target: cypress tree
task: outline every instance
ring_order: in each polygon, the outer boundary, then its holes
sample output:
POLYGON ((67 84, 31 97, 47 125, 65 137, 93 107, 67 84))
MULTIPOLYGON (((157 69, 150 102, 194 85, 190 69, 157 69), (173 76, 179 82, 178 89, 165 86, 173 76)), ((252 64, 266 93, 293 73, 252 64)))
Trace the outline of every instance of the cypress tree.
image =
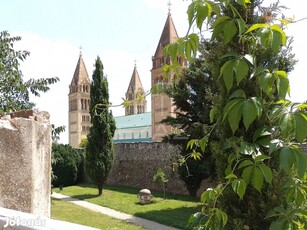
POLYGON ((98 196, 102 195, 103 188, 113 163, 114 148, 113 147, 113 138, 115 130, 115 121, 111 112, 109 112, 109 101, 108 82, 106 77, 103 72, 103 65, 98 55, 95 64, 95 69, 93 73, 92 80, 90 98, 91 99, 90 106, 90 112, 92 127, 91 125, 90 131, 87 137, 88 141, 86 148, 85 169, 86 173, 92 181, 98 188, 98 196))

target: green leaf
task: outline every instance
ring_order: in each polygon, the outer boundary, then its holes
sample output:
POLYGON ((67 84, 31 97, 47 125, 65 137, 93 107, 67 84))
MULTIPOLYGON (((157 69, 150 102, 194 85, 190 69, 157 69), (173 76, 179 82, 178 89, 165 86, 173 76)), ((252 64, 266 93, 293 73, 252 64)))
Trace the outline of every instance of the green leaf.
POLYGON ((279 122, 281 123, 279 125, 281 130, 281 134, 284 138, 288 138, 291 134, 294 129, 294 119, 293 114, 289 113, 284 113, 286 114, 283 114, 279 122))
POLYGON ((298 174, 300 178, 303 178, 307 170, 307 156, 302 152, 303 151, 299 148, 293 150, 295 153, 297 160, 297 166, 298 174))
POLYGON ((253 137, 253 142, 257 142, 257 140, 263 137, 271 136, 271 132, 269 132, 265 127, 261 127, 259 128, 254 132, 253 137))
POLYGON ((243 105, 243 111, 242 115, 243 117, 243 123, 247 131, 252 122, 257 119, 258 114, 257 109, 253 101, 249 100, 246 100, 243 105))
POLYGON ((237 90, 230 95, 229 99, 239 98, 244 99, 246 98, 246 95, 244 91, 240 89, 237 90))
POLYGON ((260 168, 256 167, 253 167, 251 182, 252 186, 260 192, 261 192, 261 189, 263 185, 264 177, 264 176, 260 168))
POLYGON ((198 4, 196 14, 196 23, 197 27, 201 30, 203 23, 206 18, 207 16, 208 18, 208 9, 206 5, 207 4, 198 4))
POLYGON ((193 149, 193 148, 196 144, 198 141, 197 139, 191 139, 187 144, 186 150, 187 149, 193 149))
POLYGON ((286 98, 286 94, 289 93, 289 79, 288 79, 286 74, 285 71, 274 71, 273 73, 276 79, 276 85, 278 92, 279 95, 281 99, 285 99, 286 98))
POLYGON ((206 3, 210 4, 210 5, 212 9, 214 13, 215 11, 215 13, 219 18, 220 16, 220 9, 219 5, 211 1, 206 1, 206 3))
POLYGON ((231 173, 229 174, 224 178, 228 180, 231 179, 237 179, 238 178, 235 174, 231 173))
POLYGON ((265 75, 260 77, 260 87, 262 91, 268 95, 270 95, 272 91, 274 82, 275 82, 275 80, 274 76, 270 73, 266 73, 265 75))
POLYGON ((195 160, 200 160, 202 156, 201 153, 197 152, 198 151, 193 150, 191 154, 191 157, 195 160))
POLYGON ((291 149, 287 147, 282 147, 279 155, 280 165, 280 166, 285 172, 289 174, 293 165, 296 161, 296 158, 291 149))
POLYGON ((208 140, 208 136, 204 136, 201 140, 200 138, 199 144, 202 152, 204 152, 207 145, 208 140))
POLYGON ((240 18, 241 19, 236 19, 236 21, 238 25, 239 35, 243 34, 244 33, 246 28, 246 24, 244 20, 240 18))
POLYGON ((237 84, 238 86, 240 82, 245 78, 246 78, 247 75, 249 70, 249 67, 247 63, 244 59, 240 59, 238 60, 234 63, 234 67, 233 67, 235 74, 237 82, 237 84))
POLYGON ((243 101, 239 99, 237 100, 239 100, 229 111, 227 115, 228 117, 228 123, 233 133, 238 129, 239 123, 241 119, 242 113, 242 109, 243 101))
POLYGON ((244 169, 242 173, 242 178, 245 180, 246 184, 249 184, 251 180, 252 173, 254 166, 249 166, 245 168, 244 169))
POLYGON ((269 230, 276 230, 287 229, 285 228, 286 220, 284 219, 280 219, 282 220, 279 220, 272 222, 269 228, 269 230))
POLYGON ((225 44, 229 43, 236 34, 237 32, 237 28, 234 21, 233 20, 229 20, 225 25, 223 29, 224 39, 224 44, 225 44))
POLYGON ((204 216, 202 212, 197 212, 193 214, 192 214, 189 219, 188 222, 189 225, 197 226, 201 220, 204 216))
POLYGON ((222 17, 218 17, 214 22, 212 26, 212 28, 215 28, 219 25, 231 19, 229 16, 220 16, 222 17))
POLYGON ((211 188, 209 188, 204 192, 203 192, 201 196, 201 200, 202 204, 206 205, 207 204, 211 202, 213 200, 214 200, 217 194, 215 190, 211 188))
POLYGON ((260 38, 260 42, 262 46, 263 45, 266 48, 270 48, 272 47, 273 33, 270 29, 264 28, 266 29, 259 30, 257 34, 257 36, 261 37, 260 38))
POLYGON ((296 205, 298 206, 303 205, 301 204, 305 201, 306 197, 306 191, 300 188, 297 189, 296 200, 296 205))
POLYGON ((295 189, 296 188, 292 187, 288 189, 286 193, 286 201, 288 204, 292 202, 294 200, 295 194, 295 189))
POLYGON ((220 77, 222 74, 224 82, 228 92, 229 92, 233 85, 233 71, 234 61, 232 60, 228 61, 221 67, 220 77))
POLYGON ((243 168, 249 166, 254 165, 254 162, 250 160, 243 160, 240 164, 238 168, 241 169, 239 168, 243 168))
POLYGON ((243 199, 243 197, 245 193, 246 187, 247 187, 246 182, 242 179, 237 179, 232 182, 232 187, 235 193, 237 193, 239 195, 240 199, 243 199))
POLYGON ((270 168, 264 164, 262 163, 257 165, 259 167, 262 172, 267 183, 271 183, 272 181, 273 176, 271 168, 270 168))
POLYGON ((245 32, 246 34, 255 30, 256 30, 260 28, 265 28, 269 26, 269 24, 265 24, 267 23, 263 24, 254 24, 245 32))
POLYGON ((282 44, 281 38, 281 34, 279 32, 273 31, 272 36, 273 34, 272 39, 272 48, 273 52, 277 53, 280 49, 282 44))
POLYGON ((281 38, 281 44, 285 46, 287 42, 287 37, 285 33, 280 26, 281 25, 275 24, 273 25, 269 28, 275 32, 279 33, 281 35, 279 35, 281 38))
POLYGON ((270 158, 270 157, 266 155, 262 154, 254 158, 255 163, 257 163, 261 162, 261 163, 265 160, 271 159, 270 158))
POLYGON ((192 26, 194 19, 195 12, 197 1, 192 1, 192 2, 188 7, 187 13, 188 15, 189 26, 192 26))
POLYGON ((297 140, 301 143, 304 141, 307 135, 307 116, 305 114, 298 112, 293 114, 295 123, 295 136, 297 140))
POLYGON ((228 220, 228 217, 226 213, 221 210, 217 208, 213 208, 211 211, 211 212, 215 212, 215 215, 219 222, 221 222, 223 226, 225 226, 228 220))

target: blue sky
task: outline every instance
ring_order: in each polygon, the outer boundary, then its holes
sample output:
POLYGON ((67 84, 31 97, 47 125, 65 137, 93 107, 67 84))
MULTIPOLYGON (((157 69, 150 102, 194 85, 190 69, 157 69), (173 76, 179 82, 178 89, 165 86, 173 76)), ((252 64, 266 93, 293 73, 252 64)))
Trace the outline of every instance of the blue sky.
MULTIPOLYGON (((76 66, 80 51, 79 47, 82 46, 82 53, 88 72, 91 78, 95 59, 99 54, 104 65, 104 72, 108 76, 110 95, 110 101, 115 105, 120 104, 129 84, 135 61, 145 90, 150 90, 150 79, 151 57, 154 53, 166 19, 168 11, 167 0, 119 0, 113 1, 99 0, 0 0, 0 7, 1 11, 0 18, 0 30, 7 30, 13 35, 21 35, 22 41, 16 43, 16 48, 30 51, 30 56, 21 66, 25 78, 51 77, 55 76, 59 77, 61 81, 51 88, 50 92, 44 94, 39 98, 34 99, 39 109, 49 111, 51 115, 51 122, 57 126, 64 125, 68 128, 68 88, 76 66)), ((294 36, 295 41, 293 50, 299 62, 294 70, 290 75, 292 100, 297 101, 307 100, 307 83, 304 66, 307 61, 307 47, 304 34, 307 30, 307 19, 296 24, 290 24, 286 33, 294 36)), ((185 12, 190 1, 182 0, 172 0, 171 13, 179 36, 183 36, 187 30, 187 17, 185 12)), ((307 16, 304 0, 282 0, 280 2, 293 10, 287 11, 287 15, 299 19, 307 16)), ((124 114, 124 108, 117 107, 112 109, 114 114, 118 116, 124 114)), ((61 136, 61 142, 67 143, 67 132, 61 136)))

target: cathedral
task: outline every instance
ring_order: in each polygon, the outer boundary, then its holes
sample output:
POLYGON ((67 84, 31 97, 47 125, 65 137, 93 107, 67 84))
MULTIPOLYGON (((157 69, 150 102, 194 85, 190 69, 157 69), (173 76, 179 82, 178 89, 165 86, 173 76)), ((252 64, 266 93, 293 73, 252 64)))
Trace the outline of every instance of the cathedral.
MULTIPOLYGON (((132 73, 130 82, 124 99, 132 101, 129 105, 125 107, 125 116, 115 117, 116 125, 116 130, 113 139, 115 143, 120 142, 160 142, 163 136, 171 132, 171 128, 160 121, 168 116, 175 116, 175 109, 171 98, 167 95, 163 93, 157 94, 151 94, 151 112, 147 112, 147 100, 137 100, 137 98, 145 94, 136 65, 135 65, 132 73)), ((75 148, 79 148, 81 140, 88 135, 91 124, 89 111, 90 95, 90 80, 81 53, 80 54, 69 89, 69 144, 75 148)), ((162 68, 163 64, 170 64, 170 58, 164 56, 163 49, 166 45, 176 42, 178 35, 169 9, 166 21, 159 40, 154 54, 152 57, 151 82, 151 86, 160 83, 167 85, 171 83, 173 76, 169 77, 165 80, 162 68)), ((182 59, 178 59, 182 69, 186 66, 186 61, 182 59)))

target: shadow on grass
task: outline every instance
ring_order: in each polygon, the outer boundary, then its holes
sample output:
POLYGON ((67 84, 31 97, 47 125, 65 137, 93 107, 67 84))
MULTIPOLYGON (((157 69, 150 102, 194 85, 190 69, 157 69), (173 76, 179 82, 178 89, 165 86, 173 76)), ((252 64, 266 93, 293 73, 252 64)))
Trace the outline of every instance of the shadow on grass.
POLYGON ((135 213, 135 216, 141 217, 146 219, 155 221, 161 224, 162 224, 175 227, 181 229, 191 229, 189 228, 188 227, 188 221, 191 215, 195 213, 200 211, 200 208, 182 207, 178 208, 174 208, 174 209, 170 208, 158 210, 149 211, 143 212, 139 212, 135 213))
POLYGON ((79 195, 73 195, 72 198, 79 199, 80 200, 84 200, 94 198, 96 198, 100 196, 97 194, 81 194, 79 195))

